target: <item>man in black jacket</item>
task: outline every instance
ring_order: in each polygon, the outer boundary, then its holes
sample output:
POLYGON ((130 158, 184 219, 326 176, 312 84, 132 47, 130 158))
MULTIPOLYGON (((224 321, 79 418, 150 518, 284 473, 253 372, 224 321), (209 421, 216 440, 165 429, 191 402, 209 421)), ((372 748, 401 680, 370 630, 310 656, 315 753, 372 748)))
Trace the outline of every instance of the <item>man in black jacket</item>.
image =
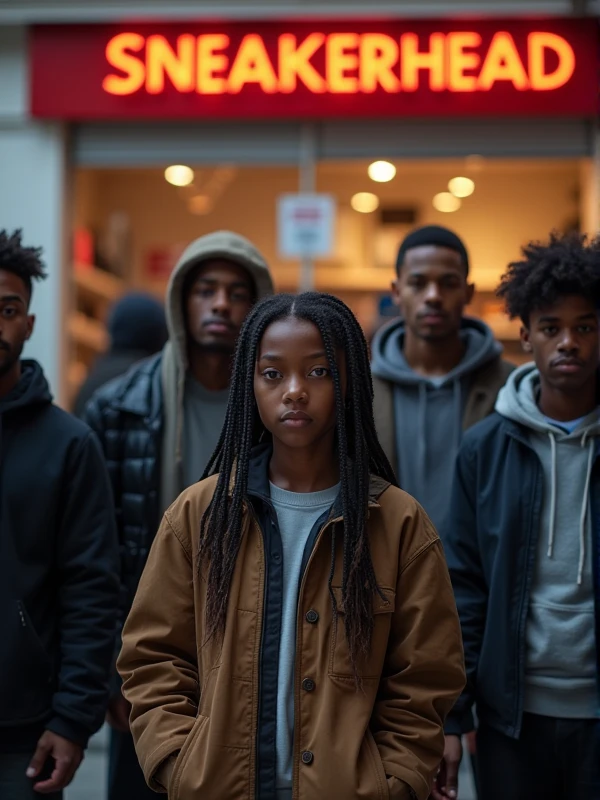
MULTIPOLYGON (((267 264, 255 247, 243 237, 227 231, 217 231, 193 241, 182 255, 170 279, 166 304, 169 341, 160 354, 135 366, 126 375, 106 385, 96 393, 88 405, 85 418, 97 434, 104 449, 113 486, 121 551, 122 581, 120 620, 121 624, 129 610, 154 537, 163 512, 186 487, 199 480, 218 441, 227 408, 232 356, 239 329, 255 301, 274 291, 267 264)), ((121 693, 121 683, 115 670, 108 720, 112 727, 109 778, 109 800, 128 800, 154 796, 146 786, 129 731, 129 707, 121 693)), ((122 643, 117 635, 115 661, 122 643)))
MULTIPOLYGON (((588 245, 583 237, 571 235, 524 247, 524 258, 510 265, 499 289, 510 315, 522 319, 521 344, 536 362, 516 369, 497 398, 496 413, 466 433, 457 461, 451 508, 444 541, 462 627, 468 684, 446 724, 446 756, 451 762, 460 751, 460 734, 473 729, 472 706, 476 704, 479 721, 477 745, 480 788, 484 800, 592 800, 600 797, 600 489, 600 415, 598 373, 600 350, 600 241, 588 245)), ((444 791, 444 766, 433 798, 457 796, 444 791)))
POLYGON ((0 233, 0 799, 29 800, 42 795, 58 800, 76 772, 88 740, 102 725, 108 696, 108 680, 118 594, 118 553, 110 487, 100 448, 88 427, 53 405, 49 387, 38 363, 20 358, 24 344, 32 334, 35 318, 29 313, 32 279, 44 278, 39 249, 22 247, 20 233, 0 233))

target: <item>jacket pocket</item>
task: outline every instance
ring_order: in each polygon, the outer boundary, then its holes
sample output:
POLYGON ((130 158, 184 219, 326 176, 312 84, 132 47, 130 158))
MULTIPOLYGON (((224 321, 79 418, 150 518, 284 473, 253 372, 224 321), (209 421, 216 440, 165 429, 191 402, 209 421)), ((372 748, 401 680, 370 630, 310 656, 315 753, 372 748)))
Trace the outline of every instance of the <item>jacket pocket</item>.
POLYGON ((191 753, 198 738, 209 718, 205 716, 198 715, 190 732, 182 748, 177 757, 168 789, 168 794, 169 800, 177 800, 184 770, 188 764, 191 753))
POLYGON ((389 800, 389 792, 387 778, 381 757, 373 736, 371 730, 368 728, 365 735, 366 743, 369 755, 377 782, 379 800, 389 800))
POLYGON ((53 662, 40 640, 34 628, 25 606, 21 601, 9 600, 7 611, 2 613, 3 620, 0 629, 4 646, 0 649, 0 672, 4 689, 0 701, 0 724, 27 724, 43 719, 50 711, 54 687, 55 671, 53 662))
MULTIPOLYGON (((359 675, 364 679, 380 679, 387 649, 392 616, 395 609, 396 594, 392 588, 381 587, 385 600, 377 593, 373 599, 373 613, 374 625, 370 651, 367 657, 359 657, 358 664, 359 675)), ((329 672, 331 678, 354 679, 345 627, 345 611, 342 600, 342 587, 332 587, 336 600, 338 612, 338 619, 333 621, 331 637, 329 672)))

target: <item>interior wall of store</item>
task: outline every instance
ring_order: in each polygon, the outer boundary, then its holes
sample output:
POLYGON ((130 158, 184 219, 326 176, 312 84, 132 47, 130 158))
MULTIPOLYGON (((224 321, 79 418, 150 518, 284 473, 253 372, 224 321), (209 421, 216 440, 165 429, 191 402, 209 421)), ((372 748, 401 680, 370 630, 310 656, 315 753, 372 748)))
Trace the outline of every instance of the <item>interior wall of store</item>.
MULTIPOLYGON (((419 224, 436 223, 452 226, 466 241, 471 254, 474 281, 484 290, 494 289, 505 266, 519 255, 520 246, 530 239, 544 239, 553 228, 562 229, 584 217, 589 198, 583 190, 591 170, 585 160, 485 161, 482 170, 472 175, 476 182, 475 194, 464 201, 460 211, 446 215, 433 209, 432 198, 437 192, 446 190, 449 178, 466 171, 462 160, 432 162, 397 162, 398 174, 393 183, 375 184, 366 177, 367 162, 323 162, 317 169, 317 190, 334 194, 338 208, 337 250, 332 258, 317 264, 317 287, 322 288, 388 290, 394 254, 389 254, 389 267, 374 266, 372 247, 377 216, 359 214, 350 208, 350 197, 357 191, 377 191, 383 206, 415 207, 419 224)), ((212 213, 201 217, 188 211, 187 192, 169 185, 159 169, 119 170, 78 170, 76 182, 75 225, 101 230, 112 212, 124 211, 130 221, 132 236, 132 284, 163 292, 166 281, 148 279, 147 262, 151 251, 172 246, 182 246, 194 238, 217 228, 232 228, 253 240, 271 263, 279 289, 295 289, 298 281, 298 263, 282 261, 277 252, 276 206, 280 193, 296 191, 298 179, 296 168, 239 168, 233 180, 218 201, 212 213)), ((204 177, 201 166, 196 172, 200 188, 204 177)), ((212 166, 203 171, 209 178, 212 166)))
POLYGON ((61 377, 65 352, 65 329, 62 325, 67 271, 63 268, 67 198, 66 185, 65 131, 58 123, 39 123, 29 119, 27 95, 28 76, 26 28, 16 27, 0 28, 0 171, 2 190, 0 194, 0 228, 23 228, 23 240, 26 245, 42 247, 48 278, 34 287, 32 311, 36 316, 36 327, 32 338, 26 346, 25 357, 37 359, 41 363, 54 393, 61 400, 61 377))

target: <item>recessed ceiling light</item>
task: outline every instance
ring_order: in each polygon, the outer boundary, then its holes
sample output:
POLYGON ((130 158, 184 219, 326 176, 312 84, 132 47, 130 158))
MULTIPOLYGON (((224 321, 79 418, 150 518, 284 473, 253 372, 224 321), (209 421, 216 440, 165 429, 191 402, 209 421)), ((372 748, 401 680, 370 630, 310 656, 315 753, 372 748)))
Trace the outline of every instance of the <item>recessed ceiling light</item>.
POLYGON ((194 178, 194 172, 189 166, 183 165, 171 165, 165 169, 164 176, 167 181, 171 184, 180 187, 187 186, 193 182, 194 178))
POLYGON ((469 178, 460 176, 451 179, 448 184, 449 191, 457 198, 466 198, 473 194, 475 187, 474 181, 469 178))
POLYGON ((375 194, 368 192, 358 192, 351 199, 351 205, 354 210, 360 213, 373 213, 379 206, 379 198, 375 194))
POLYGON ((368 168, 368 175, 373 181, 383 183, 391 181, 396 175, 397 169, 392 163, 385 161, 374 161, 368 168))
POLYGON ((462 205, 461 200, 449 192, 442 192, 435 195, 432 201, 434 208, 440 212, 449 213, 457 211, 462 205))

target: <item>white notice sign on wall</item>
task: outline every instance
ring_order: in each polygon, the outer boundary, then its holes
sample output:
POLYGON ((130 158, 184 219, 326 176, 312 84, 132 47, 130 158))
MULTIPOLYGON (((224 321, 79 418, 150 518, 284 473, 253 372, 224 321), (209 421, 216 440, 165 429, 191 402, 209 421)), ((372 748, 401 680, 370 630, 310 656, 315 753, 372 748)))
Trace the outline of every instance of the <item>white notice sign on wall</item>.
POLYGON ((332 255, 334 245, 335 201, 331 195, 323 194, 284 194, 278 198, 278 249, 282 258, 305 258, 326 257, 332 255))

